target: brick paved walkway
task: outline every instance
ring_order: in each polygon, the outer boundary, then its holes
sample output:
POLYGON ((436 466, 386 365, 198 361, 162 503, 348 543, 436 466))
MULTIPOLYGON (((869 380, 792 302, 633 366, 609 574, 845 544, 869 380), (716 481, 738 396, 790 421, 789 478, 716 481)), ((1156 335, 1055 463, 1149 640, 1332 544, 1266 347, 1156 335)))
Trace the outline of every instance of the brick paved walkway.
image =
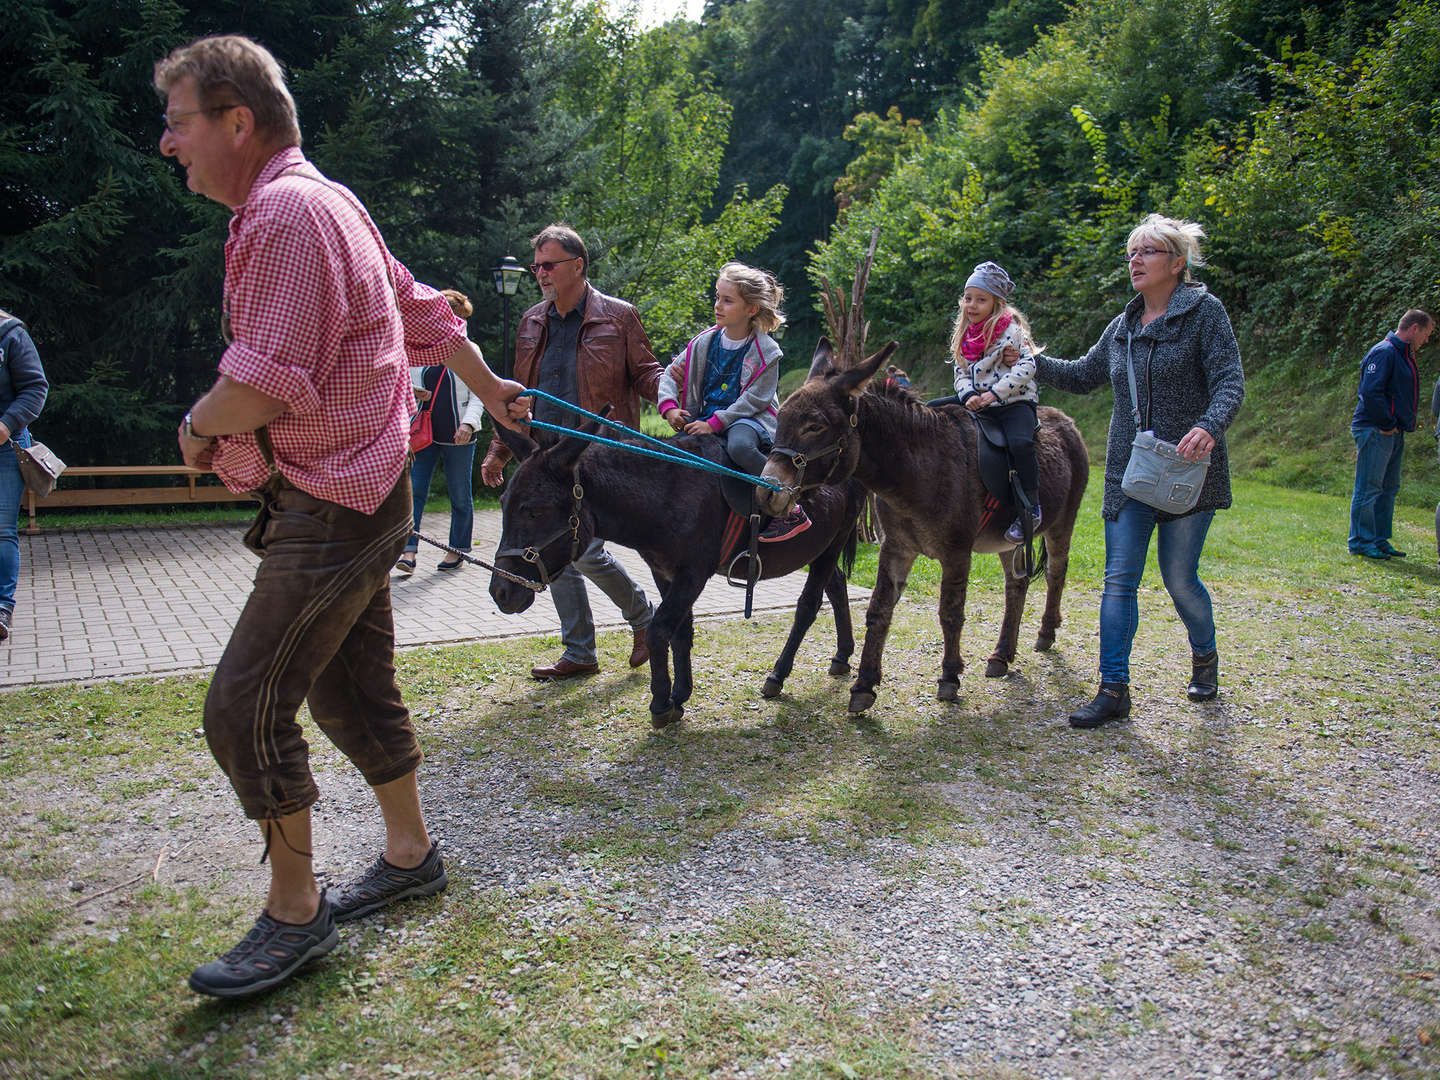
MULTIPOLYGON (((0 687, 189 671, 216 664, 252 582, 256 560, 241 544, 242 527, 232 525, 42 533, 20 538, 22 564, 12 637, 0 646, 0 687)), ((436 572, 441 550, 422 544, 418 569, 412 578, 392 577, 397 640, 402 647, 556 633, 559 627, 550 598, 544 595, 524 613, 510 617, 499 612, 488 594, 489 573, 469 565, 454 573, 436 572)), ((758 585, 755 611, 792 610, 804 579, 802 573, 758 585)), ((695 608, 698 616, 740 615, 744 594, 714 577, 695 608)), ((479 510, 475 520, 474 554, 488 560, 499 543, 500 511, 479 510)), ((600 630, 623 626, 618 610, 594 587, 590 599, 600 630)), ((613 550, 654 600, 658 599, 648 570, 634 552, 617 547, 613 550)), ((422 527, 427 535, 443 538, 448 530, 448 514, 427 515, 422 527)), ((851 589, 852 603, 867 596, 865 590, 851 589)))

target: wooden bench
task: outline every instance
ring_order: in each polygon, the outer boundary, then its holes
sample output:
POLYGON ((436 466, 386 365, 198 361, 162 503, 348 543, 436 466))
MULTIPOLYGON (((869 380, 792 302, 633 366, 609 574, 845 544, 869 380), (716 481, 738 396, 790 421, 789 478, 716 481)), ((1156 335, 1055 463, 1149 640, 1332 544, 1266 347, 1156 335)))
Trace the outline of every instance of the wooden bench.
POLYGON ((111 477, 172 476, 184 482, 169 485, 134 487, 80 488, 58 487, 44 498, 38 498, 27 489, 24 497, 29 517, 28 534, 39 533, 36 518, 38 509, 82 507, 174 504, 254 501, 250 493, 234 493, 219 483, 199 484, 197 478, 213 477, 215 473, 179 465, 175 466, 117 466, 67 467, 60 482, 73 478, 94 477, 111 477))

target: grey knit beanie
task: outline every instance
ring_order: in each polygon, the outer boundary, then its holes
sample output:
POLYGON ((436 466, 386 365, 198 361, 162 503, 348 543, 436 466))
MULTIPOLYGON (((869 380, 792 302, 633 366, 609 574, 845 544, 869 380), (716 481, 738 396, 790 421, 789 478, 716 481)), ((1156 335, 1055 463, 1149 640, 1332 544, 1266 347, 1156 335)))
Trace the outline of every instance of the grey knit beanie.
POLYGON ((985 290, 1006 300, 1014 289, 1014 283, 1003 267, 992 261, 986 261, 977 265, 965 284, 966 288, 977 287, 985 290))

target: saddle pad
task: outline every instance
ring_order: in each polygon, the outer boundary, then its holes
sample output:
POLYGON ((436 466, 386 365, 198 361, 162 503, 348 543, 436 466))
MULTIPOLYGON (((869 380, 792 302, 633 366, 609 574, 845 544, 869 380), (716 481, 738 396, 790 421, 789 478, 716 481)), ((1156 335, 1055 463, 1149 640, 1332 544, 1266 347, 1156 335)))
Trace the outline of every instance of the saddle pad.
POLYGON ((723 530, 717 572, 725 574, 735 557, 748 549, 749 527, 747 519, 730 510, 723 530))

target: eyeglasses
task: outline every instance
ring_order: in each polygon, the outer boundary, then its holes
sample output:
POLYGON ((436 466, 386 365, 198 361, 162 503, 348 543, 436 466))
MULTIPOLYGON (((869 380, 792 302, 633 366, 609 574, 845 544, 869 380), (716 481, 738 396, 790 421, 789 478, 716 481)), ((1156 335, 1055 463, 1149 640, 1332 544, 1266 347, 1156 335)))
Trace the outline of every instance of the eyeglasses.
POLYGON ((1148 248, 1139 249, 1132 252, 1128 251, 1125 253, 1123 261, 1129 263, 1138 257, 1145 258, 1163 254, 1169 256, 1173 254, 1168 248, 1162 248, 1146 247, 1148 248))
POLYGON ((172 116, 166 112, 162 113, 162 123, 165 129, 173 132, 175 122, 187 117, 198 114, 220 112, 239 107, 238 103, 212 106, 184 112, 172 116))
POLYGON ((549 273, 553 271, 556 266, 581 258, 580 256, 574 256, 565 259, 550 261, 549 260, 530 264, 529 268, 533 275, 542 272, 549 273))

